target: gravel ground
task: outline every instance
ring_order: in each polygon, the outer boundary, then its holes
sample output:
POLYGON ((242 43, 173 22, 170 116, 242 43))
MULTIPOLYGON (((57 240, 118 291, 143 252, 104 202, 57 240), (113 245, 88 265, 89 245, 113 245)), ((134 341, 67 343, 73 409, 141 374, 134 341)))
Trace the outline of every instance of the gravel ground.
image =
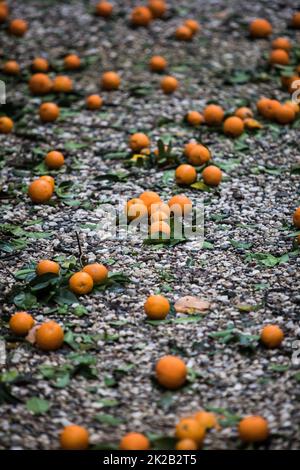
POLYGON ((264 266, 254 254, 263 253, 279 257, 293 251, 291 215, 299 203, 299 175, 291 172, 291 167, 300 163, 299 128, 265 123, 263 130, 234 141, 206 128, 195 130, 182 123, 183 116, 190 109, 202 109, 208 101, 215 100, 228 111, 247 101, 253 108, 258 97, 264 94, 281 100, 288 99, 287 93, 281 90, 276 75, 267 73, 267 80, 250 78, 243 83, 227 83, 240 69, 260 74, 271 43, 267 40, 251 41, 247 35, 247 22, 260 15, 272 21, 275 35, 289 35, 295 44, 300 35, 286 28, 294 7, 294 1, 234 1, 168 0, 170 10, 166 21, 156 21, 147 29, 129 29, 127 18, 130 8, 138 2, 123 1, 112 19, 106 22, 93 16, 90 2, 78 1, 10 2, 13 16, 29 20, 30 28, 24 39, 10 38, 1 26, 1 59, 17 59, 22 66, 22 76, 18 80, 6 78, 8 106, 17 124, 15 133, 1 137, 1 223, 13 223, 28 231, 51 232, 51 238, 27 239, 27 245, 19 250, 1 253, 2 336, 6 338, 8 351, 6 371, 18 371, 17 380, 1 384, 0 402, 5 389, 10 393, 0 406, 0 449, 57 449, 60 428, 73 421, 90 429, 92 445, 116 443, 125 432, 133 430, 159 436, 172 436, 178 418, 204 408, 216 408, 227 417, 221 430, 209 432, 205 441, 204 449, 238 449, 241 445, 237 439, 236 422, 239 416, 260 414, 268 418, 272 437, 258 448, 297 449, 300 441, 299 372, 292 360, 296 340, 300 339, 299 316, 299 266, 295 252, 272 267, 264 266), (225 169, 225 177, 219 189, 208 192, 184 190, 195 204, 205 204, 205 246, 192 249, 189 243, 158 249, 129 239, 107 240, 97 231, 101 203, 118 204, 120 200, 135 197, 145 189, 157 190, 165 200, 182 190, 173 182, 171 172, 157 168, 125 167, 122 155, 126 155, 128 136, 136 130, 146 132, 153 142, 171 139, 176 149, 195 136, 211 148, 215 161, 225 169), (80 371, 64 387, 45 377, 45 364, 53 371, 72 363, 74 351, 67 345, 57 352, 43 353, 27 343, 13 340, 8 334, 7 320, 16 307, 7 300, 15 281, 13 273, 32 262, 45 258, 78 256, 77 230, 85 258, 108 264, 112 272, 121 272, 131 279, 126 286, 93 293, 79 300, 86 310, 82 317, 74 307, 51 309, 47 305, 29 309, 38 321, 50 318, 57 320, 75 337, 75 343, 96 361, 96 374, 86 377, 80 371), (78 53, 87 62, 84 70, 72 73, 76 92, 64 107, 61 118, 55 124, 41 125, 37 111, 41 99, 27 95, 28 67, 33 57, 44 54, 59 69, 63 56, 70 52, 78 53), (46 150, 60 149, 66 154, 66 166, 56 174, 56 184, 71 181, 73 199, 54 198, 49 205, 32 205, 26 195, 26 188, 46 150), (185 295, 196 295, 211 302, 210 313, 191 319, 183 315, 173 316, 171 322, 152 325, 145 321, 143 305, 147 296, 159 291, 173 302, 185 295), (177 354, 184 359, 191 370, 191 380, 184 388, 172 393, 160 389, 152 379, 154 362, 164 354, 177 354), (84 107, 84 96, 99 91, 99 76, 105 68, 119 71, 123 86, 115 93, 102 93, 105 103, 101 111, 89 112, 84 107), (264 324, 277 323, 286 333, 281 349, 267 350, 255 342, 252 349, 235 340, 240 335, 258 335, 264 324), (159 75, 148 72, 147 63, 153 53, 167 56, 170 73, 179 79, 181 87, 173 96, 163 95, 159 89, 159 75), (177 43, 170 37, 180 21, 192 15, 200 21, 203 31, 190 43, 177 43), (33 414, 26 403, 32 397, 44 398, 51 406, 46 413, 33 414), (233 327, 233 332, 227 343, 209 335, 233 327), (98 178, 102 174, 124 172, 129 174, 122 180, 98 178), (19 401, 7 403, 12 396, 19 401))

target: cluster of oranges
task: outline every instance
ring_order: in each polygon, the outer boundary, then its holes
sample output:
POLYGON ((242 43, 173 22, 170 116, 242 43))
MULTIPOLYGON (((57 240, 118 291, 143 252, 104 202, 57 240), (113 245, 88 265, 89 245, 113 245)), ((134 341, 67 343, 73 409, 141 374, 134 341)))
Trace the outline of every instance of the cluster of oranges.
POLYGON ((145 6, 138 6, 134 8, 131 12, 130 20, 132 25, 138 27, 147 27, 154 20, 158 18, 162 18, 167 11, 167 5, 165 0, 148 0, 148 4, 145 6))
POLYGON ((8 21, 8 32, 13 35, 20 37, 24 35, 27 32, 28 28, 28 22, 23 19, 16 18, 9 21, 9 8, 7 3, 5 2, 1 2, 0 5, 0 24, 5 22, 8 21))
MULTIPOLYGON (((32 181, 28 187, 28 194, 32 202, 39 204, 48 202, 51 198, 54 192, 55 186, 55 181, 53 177, 49 175, 44 175, 32 181)), ((56 170, 60 168, 64 165, 65 160, 64 156, 61 152, 57 151, 49 151, 44 160, 45 165, 51 170, 56 170)))
POLYGON ((196 20, 192 19, 186 19, 183 24, 177 27, 175 34, 176 39, 184 41, 189 41, 201 30, 200 25, 196 20))

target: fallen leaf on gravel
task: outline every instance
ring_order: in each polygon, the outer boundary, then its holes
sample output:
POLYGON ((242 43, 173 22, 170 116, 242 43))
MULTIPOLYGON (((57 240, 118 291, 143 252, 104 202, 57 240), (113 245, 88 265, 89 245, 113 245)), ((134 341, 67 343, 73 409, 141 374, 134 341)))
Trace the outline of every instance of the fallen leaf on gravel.
POLYGON ((40 325, 37 325, 30 329, 25 339, 32 344, 35 344, 36 340, 36 335, 37 329, 38 329, 40 325))
POLYGON ((210 307, 210 303, 207 301, 203 300, 200 298, 192 296, 186 296, 181 298, 175 303, 174 307, 177 313, 178 312, 182 313, 193 314, 199 312, 206 312, 210 307))

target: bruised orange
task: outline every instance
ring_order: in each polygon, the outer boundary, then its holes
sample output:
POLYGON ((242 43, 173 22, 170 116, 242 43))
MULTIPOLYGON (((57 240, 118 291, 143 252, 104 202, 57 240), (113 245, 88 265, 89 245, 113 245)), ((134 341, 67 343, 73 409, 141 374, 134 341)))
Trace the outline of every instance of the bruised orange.
POLYGON ((182 185, 189 185, 195 182, 197 178, 197 173, 194 167, 188 164, 182 164, 176 169, 175 173, 175 177, 177 184, 182 185))
POLYGON ((241 135, 243 133, 244 129, 244 124, 242 119, 236 116, 232 116, 230 117, 229 117, 224 121, 223 128, 225 134, 232 137, 237 137, 241 135))
POLYGON ((65 426, 60 435, 59 439, 61 448, 65 450, 84 450, 88 448, 89 444, 89 433, 84 427, 72 424, 65 426))
POLYGON ((131 134, 129 141, 129 146, 133 152, 138 152, 141 150, 150 146, 150 141, 147 135, 143 133, 136 133, 132 135, 131 134))
POLYGON ((220 183, 222 179, 222 171, 217 167, 213 165, 210 165, 205 168, 202 173, 202 177, 204 181, 204 183, 210 186, 218 186, 220 183))
POLYGON ((9 24, 9 32, 14 35, 20 37, 24 35, 27 32, 28 28, 28 22, 22 19, 13 19, 15 20, 11 20, 9 24))
POLYGON ((3 116, 1 117, 0 118, 0 134, 6 134, 10 133, 13 129, 14 124, 12 120, 9 117, 3 116))
POLYGON ((152 21, 153 17, 151 11, 148 7, 142 6, 137 6, 132 10, 131 15, 131 23, 135 26, 148 26, 151 21, 152 21))
POLYGON ((268 423, 267 420, 260 416, 249 416, 242 419, 239 424, 238 429, 239 436, 243 441, 248 442, 259 442, 263 441, 267 439, 269 435, 268 423))
POLYGON ((177 389, 181 387, 185 383, 187 375, 187 368, 183 360, 176 356, 168 355, 164 356, 157 361, 155 369, 156 377, 157 380, 160 385, 168 389, 177 389))
POLYGON ((86 104, 87 108, 91 110, 95 110, 100 109, 103 103, 103 99, 99 95, 95 94, 91 95, 89 95, 86 99, 86 104))
POLYGON ((28 313, 24 311, 20 311, 12 315, 9 321, 9 326, 12 332, 17 335, 19 336, 23 336, 27 335, 30 329, 34 326, 35 322, 32 316, 28 313))
POLYGON ((40 105, 39 112, 40 117, 43 122, 53 122, 59 117, 60 111, 59 107, 54 103, 48 102, 47 103, 43 103, 40 105))
POLYGON ((47 154, 44 161, 47 167, 51 169, 57 169, 62 168, 60 167, 64 165, 64 157, 62 153, 58 151, 51 151, 47 153, 47 154))
POLYGON ((38 347, 43 350, 48 351, 55 350, 61 347, 63 343, 64 339, 64 332, 62 328, 59 324, 54 321, 47 321, 38 328, 36 332, 36 342, 38 347))
POLYGON ((17 61, 12 60, 8 60, 3 66, 3 72, 8 75, 19 75, 20 73, 20 66, 17 61))
POLYGON ((60 267, 58 263, 51 260, 49 260, 43 259, 38 262, 36 266, 36 272, 38 276, 49 273, 57 274, 58 276, 60 269, 60 267))
POLYGON ((92 276, 86 272, 81 271, 74 274, 70 277, 69 282, 69 286, 70 290, 76 294, 81 295, 87 294, 88 293, 92 291, 94 283, 93 280, 92 276))
POLYGON ((280 327, 276 325, 266 325, 262 330, 260 336, 260 338, 263 344, 269 348, 276 348, 280 346, 284 338, 284 334, 280 327))
POLYGON ((169 302, 164 296, 160 295, 152 295, 147 298, 147 300, 144 305, 145 312, 148 318, 152 320, 161 320, 165 318, 168 314, 170 310, 170 306, 169 302))
POLYGON ((37 203, 44 203, 48 201, 49 201, 53 194, 53 188, 51 184, 43 179, 39 178, 34 181, 29 185, 28 190, 28 194, 32 201, 32 202, 37 203))
POLYGON ((143 434, 134 432, 131 432, 122 437, 119 446, 120 450, 146 450, 150 449, 150 444, 149 439, 145 436, 143 434))
POLYGON ((175 92, 179 85, 178 81, 175 77, 171 76, 166 76, 161 80, 160 84, 162 91, 166 94, 171 94, 174 92, 175 92))
POLYGON ((53 83, 49 76, 43 73, 37 73, 33 75, 32 75, 29 81, 28 85, 31 92, 32 93, 36 95, 41 95, 46 94, 50 92, 53 86, 53 83))
POLYGON ((203 113, 205 121, 208 125, 213 126, 219 125, 222 123, 225 114, 223 109, 220 105, 210 104, 205 108, 203 113))
POLYGON ((272 32, 272 26, 270 22, 265 19, 259 18, 257 18, 251 22, 249 27, 250 35, 255 38, 265 38, 269 36, 272 32))
POLYGON ((104 73, 103 72, 101 79, 101 86, 104 90, 109 91, 116 90, 120 87, 121 81, 120 77, 116 72, 112 71, 108 71, 104 73))
POLYGON ((200 144, 195 144, 197 145, 192 146, 190 151, 188 154, 188 159, 189 163, 195 166, 199 166, 202 165, 211 159, 211 154, 208 148, 200 144))
POLYGON ((167 62, 165 58, 161 56, 154 56, 150 59, 149 63, 149 67, 151 71, 156 72, 161 72, 165 70, 167 66, 167 62))
POLYGON ((92 278, 95 285, 98 284, 103 283, 107 280, 108 276, 108 270, 103 264, 97 263, 93 263, 85 266, 84 267, 82 271, 88 273, 92 278))

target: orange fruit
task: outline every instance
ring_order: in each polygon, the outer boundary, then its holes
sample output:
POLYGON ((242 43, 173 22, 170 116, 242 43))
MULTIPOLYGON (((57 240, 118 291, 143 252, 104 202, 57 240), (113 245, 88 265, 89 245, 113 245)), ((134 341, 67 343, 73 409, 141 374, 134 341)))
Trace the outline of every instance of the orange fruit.
POLYGON ((80 68, 81 64, 81 62, 80 57, 75 54, 68 54, 64 59, 64 65, 67 70, 76 70, 80 68))
POLYGON ((96 14, 99 16, 106 18, 110 16, 112 16, 111 15, 113 11, 113 5, 110 3, 104 0, 101 0, 96 6, 96 14))
POLYGON ((188 41, 192 39, 193 35, 193 31, 188 27, 184 25, 179 25, 175 31, 175 35, 176 39, 184 41, 188 41))
POLYGON ((19 63, 13 60, 8 60, 3 66, 3 72, 8 75, 19 75, 20 71, 20 68, 19 63))
POLYGON ((86 99, 86 105, 88 109, 93 110, 95 110, 100 109, 103 103, 103 100, 100 95, 95 94, 88 96, 86 99))
POLYGON ((59 108, 55 103, 48 102, 46 103, 42 103, 40 106, 39 111, 40 119, 44 122, 51 122, 55 121, 58 117, 60 113, 60 109, 59 108))
POLYGON ((53 194, 53 188, 51 184, 43 179, 40 178, 35 180, 31 183, 30 184, 28 188, 28 194, 32 201, 32 202, 37 203, 44 203, 48 201, 49 201, 53 194))
POLYGON ((73 87, 73 83, 71 78, 67 76, 62 75, 54 78, 53 83, 53 91, 60 93, 68 93, 72 91, 73 87))
POLYGON ((197 142, 195 141, 190 141, 189 143, 185 144, 184 149, 184 155, 187 157, 189 157, 192 150, 197 144, 197 142))
POLYGON ((81 271, 74 274, 70 277, 69 282, 69 286, 70 290, 76 294, 81 295, 87 294, 88 293, 92 291, 94 283, 93 280, 92 276, 86 272, 81 271))
POLYGON ((178 440, 186 439, 190 439, 194 441, 199 445, 203 442, 205 435, 205 428, 199 424, 197 420, 191 417, 183 418, 177 423, 175 430, 175 435, 178 440))
POLYGON ((160 295, 152 295, 147 298, 147 299, 144 305, 144 309, 147 316, 152 320, 160 320, 165 318, 168 314, 170 310, 170 306, 169 302, 164 296, 160 295))
POLYGON ((188 19, 184 21, 184 26, 188 27, 192 32, 194 34, 195 34, 200 31, 200 25, 196 20, 192 19, 188 19))
POLYGON ((25 20, 21 19, 15 19, 9 22, 9 32, 14 35, 20 37, 24 35, 27 32, 28 28, 28 24, 25 20))
POLYGON ((188 164, 182 164, 177 167, 177 168, 175 172, 175 177, 177 184, 182 185, 189 185, 195 182, 197 178, 197 173, 194 167, 188 164))
POLYGON ((223 128, 225 134, 232 137, 237 137, 241 135, 244 131, 244 124, 242 119, 236 116, 233 116, 229 117, 224 121, 223 128))
POLYGON ((89 274, 92 278, 95 285, 100 283, 104 283, 107 280, 108 276, 108 270, 103 264, 97 263, 91 263, 93 264, 86 265, 83 269, 82 271, 89 274))
POLYGON ((300 207, 296 209, 293 215, 293 221, 294 225, 298 228, 300 228, 300 207))
POLYGON ((286 50, 280 49, 273 49, 270 53, 269 58, 269 62, 272 64, 288 65, 289 63, 289 56, 286 50))
POLYGON ((122 450, 146 450, 150 449, 150 444, 149 439, 145 436, 143 434, 134 432, 131 432, 122 437, 119 447, 122 450))
POLYGON ((51 260, 40 260, 37 264, 36 268, 36 272, 38 276, 40 276, 47 273, 59 274, 60 268, 59 264, 58 263, 51 260))
POLYGON ((165 70, 167 66, 167 62, 165 58, 161 56, 154 56, 150 59, 149 63, 149 67, 151 71, 156 72, 161 72, 165 70))
POLYGON ((151 223, 163 221, 167 223, 169 223, 169 216, 163 211, 155 211, 151 216, 151 223))
POLYGON ((204 411, 200 411, 194 415, 194 418, 205 430, 218 427, 218 423, 214 413, 208 412, 204 411))
POLYGON ((151 222, 150 228, 150 232, 151 238, 159 238, 168 239, 170 238, 171 230, 169 224, 163 221, 157 221, 155 222, 151 222))
POLYGON ((177 442, 175 448, 177 450, 196 450, 198 449, 198 445, 197 444, 194 440, 187 438, 186 438, 177 442))
POLYGON ((155 369, 156 374, 156 378, 160 385, 168 389, 177 389, 181 387, 185 383, 187 375, 187 368, 183 360, 176 356, 166 355, 168 356, 164 356, 157 361, 155 369))
POLYGON ((89 434, 87 430, 83 427, 76 425, 69 425, 64 427, 64 428, 60 434, 60 445, 62 449, 67 450, 84 450, 88 448, 89 444, 89 434))
POLYGON ((295 12, 293 15, 292 19, 292 23, 291 21, 293 27, 297 29, 299 29, 300 27, 300 12, 295 12))
POLYGON ((205 121, 208 125, 220 125, 222 122, 224 118, 224 111, 222 107, 218 105, 212 104, 210 104, 205 108, 203 113, 205 121))
POLYGON ((32 316, 28 313, 24 311, 20 311, 12 315, 9 321, 9 326, 13 333, 19 336, 23 336, 27 335, 30 329, 34 326, 35 322, 32 316))
POLYGON ((51 151, 47 153, 47 154, 44 161, 48 168, 53 169, 57 169, 64 165, 64 157, 62 153, 58 151, 51 151))
POLYGON ((126 214, 128 214, 128 212, 131 206, 134 205, 139 204, 143 204, 145 203, 141 200, 143 199, 137 198, 133 198, 129 200, 128 200, 126 204, 125 209, 126 214))
POLYGON ((49 69, 49 63, 45 58, 37 57, 32 61, 31 66, 32 70, 36 72, 42 72, 44 73, 48 71, 49 69))
POLYGON ((55 185, 55 181, 53 177, 49 175, 44 175, 39 178, 43 180, 44 180, 51 184, 53 190, 54 192, 55 185))
POLYGON ((284 104, 289 106, 294 110, 295 114, 298 114, 300 112, 300 108, 299 104, 296 103, 296 102, 289 100, 284 103, 284 104))
POLYGON ((175 215, 179 216, 183 215, 188 214, 192 211, 192 203, 190 199, 186 196, 182 194, 181 194, 174 196, 169 200, 168 204, 170 208, 170 209, 175 215))
POLYGON ((7 4, 3 2, 4 3, 0 3, 0 23, 4 22, 8 17, 9 15, 9 9, 7 4))
POLYGON ((281 124, 288 124, 294 121, 295 117, 296 114, 294 110, 290 105, 286 104, 282 104, 276 111, 275 117, 277 121, 281 124))
POLYGON ((265 38, 269 36, 272 32, 272 26, 269 21, 266 20, 261 18, 257 18, 251 22, 249 27, 250 33, 251 36, 255 38, 265 38))
POLYGON ((5 116, 1 116, 3 117, 0 117, 0 134, 7 134, 11 132, 13 128, 14 125, 13 120, 5 116))
POLYGON ((244 121, 244 125, 246 129, 252 130, 256 130, 261 129, 263 128, 262 124, 258 121, 254 119, 250 118, 246 118, 244 121))
POLYGON ((129 220, 144 218, 148 217, 148 210, 146 206, 142 200, 140 203, 131 204, 128 208, 127 212, 127 216, 129 220))
POLYGON ((288 52, 291 48, 292 47, 289 39, 284 37, 278 37, 272 41, 272 48, 275 49, 280 49, 285 50, 288 52))
POLYGON ((165 2, 165 0, 148 0, 148 5, 147 5, 150 10, 152 14, 153 18, 160 18, 164 15, 167 10, 167 6, 165 2))
POLYGON ((276 117, 277 110, 279 109, 281 105, 280 104, 277 100, 273 100, 265 98, 263 98, 259 100, 257 104, 258 110, 262 116, 268 119, 274 120, 276 117))
POLYGON ((46 351, 55 350, 61 347, 63 343, 64 339, 64 332, 62 328, 59 324, 54 321, 47 321, 38 328, 36 332, 36 340, 37 346, 41 349, 46 351))
POLYGON ((219 185, 222 179, 222 171, 217 167, 213 165, 210 165, 205 168, 202 173, 202 177, 204 181, 204 183, 210 186, 215 186, 219 185))
POLYGON ((260 338, 263 344, 269 348, 276 348, 280 346, 284 338, 284 334, 280 327, 276 325, 266 325, 262 330, 260 336, 260 338))
POLYGON ((188 159, 189 163, 195 166, 199 166, 202 165, 211 159, 211 154, 208 148, 200 144, 195 144, 197 145, 192 146, 188 156, 188 159))
POLYGON ((153 18, 151 11, 148 7, 142 6, 137 6, 132 10, 131 17, 131 23, 135 26, 148 26, 151 21, 153 18))
POLYGON ((53 84, 51 79, 46 74, 42 73, 37 73, 33 75, 32 75, 28 83, 30 91, 34 94, 39 95, 47 94, 51 91, 53 84))
POLYGON ((189 124, 193 126, 197 126, 203 123, 204 122, 204 118, 203 115, 196 111, 189 111, 186 116, 186 119, 189 124))
POLYGON ((239 117, 240 119, 244 120, 248 118, 252 118, 253 117, 253 113, 251 109, 247 107, 239 107, 235 112, 235 116, 239 117))
POLYGON ((260 416, 249 416, 243 419, 239 422, 238 431, 240 439, 246 442, 258 442, 263 441, 267 439, 269 435, 268 425, 267 420, 260 416))
POLYGON ((163 202, 158 202, 156 203, 152 203, 151 208, 151 214, 160 213, 160 212, 163 213, 168 216, 170 215, 170 210, 169 205, 163 202))
POLYGON ((108 71, 108 72, 103 73, 101 79, 101 85, 103 89, 109 91, 116 90, 120 87, 121 81, 120 77, 117 73, 112 71, 108 71))
POLYGON ((131 134, 129 141, 129 147, 130 147, 132 151, 137 152, 144 148, 145 148, 149 147, 150 143, 148 136, 143 133, 136 133, 132 135, 131 134))
POLYGON ((179 85, 178 80, 174 77, 170 76, 166 76, 161 80, 160 84, 162 91, 166 94, 172 94, 177 89, 179 85))
POLYGON ((152 209, 152 205, 155 205, 162 202, 160 197, 156 192, 152 191, 145 191, 139 196, 139 200, 140 198, 146 206, 148 210, 149 215, 150 214, 152 209))

